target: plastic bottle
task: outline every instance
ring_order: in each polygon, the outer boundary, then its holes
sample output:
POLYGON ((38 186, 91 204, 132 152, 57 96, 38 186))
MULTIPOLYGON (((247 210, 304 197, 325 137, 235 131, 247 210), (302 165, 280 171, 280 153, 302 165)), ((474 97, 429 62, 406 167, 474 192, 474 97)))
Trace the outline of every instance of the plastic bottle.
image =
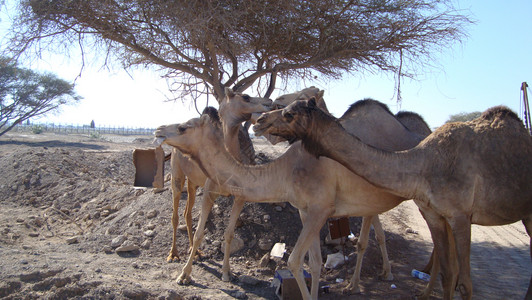
POLYGON ((411 273, 411 274, 413 277, 421 279, 425 281, 429 281, 430 279, 430 275, 423 272, 419 271, 415 269, 413 269, 411 273))

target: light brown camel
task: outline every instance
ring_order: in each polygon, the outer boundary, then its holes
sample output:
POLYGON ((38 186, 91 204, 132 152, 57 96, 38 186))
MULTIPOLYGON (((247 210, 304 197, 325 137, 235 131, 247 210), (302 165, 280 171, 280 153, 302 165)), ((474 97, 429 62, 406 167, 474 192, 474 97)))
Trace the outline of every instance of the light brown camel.
MULTIPOLYGON (((505 225, 521 220, 530 236, 532 235, 532 139, 515 113, 505 107, 495 107, 488 110, 475 120, 468 122, 449 123, 442 126, 430 135, 416 147, 407 151, 391 152, 380 150, 367 145, 344 130, 337 120, 318 109, 313 100, 295 102, 279 113, 272 114, 276 121, 268 131, 292 140, 301 139, 306 149, 316 156, 322 155, 336 160, 369 181, 402 197, 413 198, 420 209, 429 226, 435 247, 435 266, 439 265, 445 299, 452 299, 454 290, 458 289, 463 299, 470 299, 472 295, 472 284, 470 276, 470 260, 471 224, 486 225, 505 225), (457 256, 459 274, 453 272, 454 252, 457 256), (454 237, 454 244, 447 242, 448 235, 454 237), (452 231, 447 235, 446 227, 452 231)), ((532 277, 525 298, 532 299, 532 277)))
MULTIPOLYGON (((176 235, 179 222, 178 212, 180 196, 186 179, 188 179, 187 188, 187 200, 184 215, 191 249, 193 249, 192 216, 191 214, 195 201, 196 191, 199 186, 205 186, 205 191, 204 195, 211 203, 218 197, 217 188, 210 183, 207 183, 207 177, 195 162, 184 156, 178 149, 173 147, 171 157, 171 183, 173 203, 172 225, 173 229, 172 242, 172 247, 167 259, 169 262, 174 261, 179 259, 176 243, 176 235)), ((233 92, 229 87, 225 91, 226 95, 220 104, 221 115, 224 121, 223 126, 225 135, 224 143, 232 155, 244 163, 250 164, 254 163, 254 154, 253 147, 249 138, 241 129, 241 123, 250 119, 252 113, 260 113, 268 110, 271 105, 271 100, 257 97, 250 97, 244 94, 233 92)), ((193 258, 196 252, 191 250, 189 257, 193 258)))
MULTIPOLYGON (((304 255, 308 250, 311 269, 313 276, 311 294, 313 299, 317 298, 318 281, 321 268, 321 253, 319 247, 319 231, 328 217, 343 216, 371 216, 393 208, 405 199, 390 194, 370 184, 332 160, 324 158, 317 160, 303 150, 299 144, 294 145, 278 159, 266 165, 258 166, 246 166, 238 163, 219 147, 220 141, 218 125, 213 125, 208 115, 199 119, 193 119, 184 124, 177 124, 159 127, 155 135, 165 139, 167 144, 176 147, 194 159, 211 179, 219 184, 229 193, 243 196, 247 201, 262 202, 281 202, 288 201, 298 208, 303 221, 303 230, 289 259, 289 266, 293 273, 301 276, 298 283, 306 300, 310 295, 303 281, 301 270, 304 255), (306 218, 310 211, 313 215, 320 211, 318 218, 306 218)), ((383 123, 387 121, 398 122, 391 113, 387 112, 378 120, 383 123)), ((372 109, 380 106, 371 101, 366 101, 367 105, 360 105, 364 108, 372 109)), ((237 219, 232 217, 227 232, 232 230, 237 219)), ((352 280, 348 288, 358 290, 358 283, 352 280)), ((406 130, 405 126, 392 126, 400 130, 406 130)), ((396 132, 389 139, 393 139, 401 135, 396 132)), ((201 232, 202 221, 200 220, 197 232, 201 232)), ((363 255, 357 257, 357 267, 361 265, 358 261, 363 255)), ((365 227, 369 230, 370 219, 365 227)), ((358 243, 367 243, 367 239, 358 243)), ((368 236, 362 232, 360 236, 368 236)))

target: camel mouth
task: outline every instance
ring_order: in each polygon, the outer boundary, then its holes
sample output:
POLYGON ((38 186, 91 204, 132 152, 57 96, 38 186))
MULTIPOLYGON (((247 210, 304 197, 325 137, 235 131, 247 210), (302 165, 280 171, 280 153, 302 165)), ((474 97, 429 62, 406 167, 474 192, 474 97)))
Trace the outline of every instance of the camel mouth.
POLYGON ((157 147, 162 145, 165 142, 166 138, 167 137, 160 136, 156 136, 152 142, 153 145, 157 146, 157 147))

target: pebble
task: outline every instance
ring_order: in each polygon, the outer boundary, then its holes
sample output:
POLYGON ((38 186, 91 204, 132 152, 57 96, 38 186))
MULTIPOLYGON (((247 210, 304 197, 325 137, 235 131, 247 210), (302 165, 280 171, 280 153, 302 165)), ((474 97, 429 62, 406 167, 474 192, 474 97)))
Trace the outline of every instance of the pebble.
POLYGON ((278 212, 280 212, 284 209, 280 206, 275 206, 275 210, 278 212))
POLYGON ((123 244, 126 240, 126 237, 124 235, 120 235, 116 237, 111 241, 111 246, 112 248, 116 248, 123 244))
POLYGON ((122 245, 115 249, 116 252, 125 252, 136 251, 140 249, 140 248, 131 241, 127 241, 127 239, 122 245))
POLYGON ((159 212, 156 210, 152 210, 148 212, 146 217, 150 219, 153 218, 155 218, 158 214, 159 212))
POLYGON ((66 243, 70 245, 71 244, 79 243, 78 242, 78 237, 76 236, 74 236, 66 239, 66 243))
POLYGON ((146 230, 145 232, 144 230, 144 235, 148 237, 154 237, 156 233, 155 231, 151 230, 146 230))

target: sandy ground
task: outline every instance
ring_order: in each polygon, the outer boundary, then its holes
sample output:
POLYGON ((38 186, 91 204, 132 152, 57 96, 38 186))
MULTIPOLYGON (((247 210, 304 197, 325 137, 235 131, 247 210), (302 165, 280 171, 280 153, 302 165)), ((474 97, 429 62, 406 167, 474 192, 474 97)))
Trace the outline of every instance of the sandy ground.
MULTIPOLYGON (((288 205, 246 204, 235 235, 242 241, 242 247, 232 255, 232 282, 221 282, 222 255, 220 248, 232 201, 228 198, 219 198, 208 222, 205 240, 201 248, 205 255, 194 264, 192 285, 180 286, 175 281, 185 261, 170 264, 165 261, 171 242, 171 195, 169 188, 156 194, 152 190, 135 189, 132 185, 135 172, 131 155, 133 149, 150 147, 151 137, 103 136, 97 139, 77 135, 29 134, 8 134, 0 137, 0 286, 0 297, 8 299, 66 299, 276 299, 274 289, 269 286, 276 269, 286 268, 286 260, 294 244, 301 226, 296 209, 288 205), (267 247, 278 241, 287 243, 287 253, 281 262, 270 261, 265 267, 258 264, 267 251, 267 247), (116 252, 125 242, 133 246, 134 251, 116 252)), ((323 269, 320 279, 320 286, 330 286, 329 293, 320 294, 320 299, 412 299, 424 285, 423 281, 409 276, 413 268, 422 268, 428 260, 432 246, 429 232, 413 201, 407 201, 381 216, 395 278, 391 282, 378 280, 382 259, 372 236, 364 261, 361 284, 362 294, 344 295, 341 290, 351 276, 356 254, 354 242, 342 248, 322 245, 322 256, 342 250, 348 258, 348 265, 332 270, 323 269)), ((471 260, 475 299, 523 299, 532 271, 529 246, 530 240, 521 222, 510 225, 495 227, 473 226, 471 260)), ((286 145, 271 146, 261 139, 253 139, 261 161, 272 160, 286 150, 286 145)), ((179 231, 178 246, 182 258, 186 258, 188 246, 186 231, 179 231)), ((202 196, 200 191, 193 213, 194 224, 198 219, 202 196)), ((350 218, 351 231, 356 234, 360 228, 360 218, 350 218)), ((182 193, 180 215, 184 209, 186 193, 182 193)), ((433 294, 435 300, 441 297, 441 291, 438 287, 433 294)), ((325 227, 320 235, 324 239, 327 232, 325 227)))

